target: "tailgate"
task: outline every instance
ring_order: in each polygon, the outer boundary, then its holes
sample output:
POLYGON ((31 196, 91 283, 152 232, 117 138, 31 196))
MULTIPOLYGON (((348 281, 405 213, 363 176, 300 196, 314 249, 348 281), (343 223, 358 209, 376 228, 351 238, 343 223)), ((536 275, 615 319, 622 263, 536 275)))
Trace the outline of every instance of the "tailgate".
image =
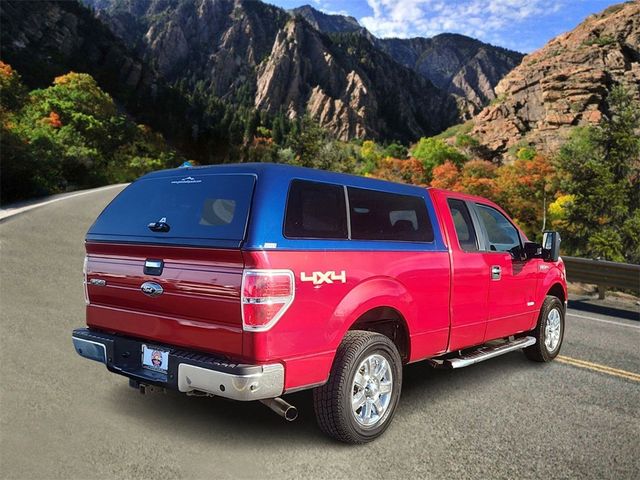
POLYGON ((150 341, 242 357, 242 328, 240 294, 243 266, 243 258, 240 248, 245 235, 256 176, 243 174, 210 174, 193 168, 146 176, 132 183, 108 205, 88 231, 86 239, 87 265, 87 325, 96 329, 127 335, 150 341))
POLYGON ((211 249, 87 242, 87 325, 94 328, 167 344, 226 354, 237 357, 242 355, 242 326, 240 300, 240 290, 243 266, 241 250, 211 249), (155 265, 162 261, 162 273, 150 275, 144 273, 146 260, 155 265), (151 282, 156 290, 143 292, 142 285, 151 282))

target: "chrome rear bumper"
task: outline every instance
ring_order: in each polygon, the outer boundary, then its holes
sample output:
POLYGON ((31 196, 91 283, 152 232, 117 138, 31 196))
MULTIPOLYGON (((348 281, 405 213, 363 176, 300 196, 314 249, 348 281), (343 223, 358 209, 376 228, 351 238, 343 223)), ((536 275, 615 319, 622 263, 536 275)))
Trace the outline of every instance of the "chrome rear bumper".
POLYGON ((169 351, 169 366, 166 374, 144 369, 141 365, 141 353, 134 354, 130 352, 140 352, 143 342, 134 339, 108 334, 87 329, 78 329, 73 332, 72 339, 75 350, 81 356, 105 364, 110 371, 123 375, 139 383, 148 384, 184 392, 201 392, 240 401, 248 401, 275 398, 281 395, 284 389, 284 368, 282 364, 252 365, 231 362, 225 359, 164 345, 156 345, 169 351))

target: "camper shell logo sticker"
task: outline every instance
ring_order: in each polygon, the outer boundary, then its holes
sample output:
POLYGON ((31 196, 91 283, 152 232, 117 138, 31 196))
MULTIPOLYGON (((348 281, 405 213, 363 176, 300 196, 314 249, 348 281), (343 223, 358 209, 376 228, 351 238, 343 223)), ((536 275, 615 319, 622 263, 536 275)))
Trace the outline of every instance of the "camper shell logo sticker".
POLYGON ((334 271, 320 272, 312 272, 309 276, 306 272, 301 272, 300 277, 301 282, 311 282, 315 285, 322 285, 323 283, 332 284, 336 282, 346 283, 346 272, 343 270, 338 273, 334 271))
POLYGON ((203 181, 199 179, 195 179, 194 177, 189 176, 179 180, 175 180, 171 181, 171 184, 191 184, 200 183, 203 181))

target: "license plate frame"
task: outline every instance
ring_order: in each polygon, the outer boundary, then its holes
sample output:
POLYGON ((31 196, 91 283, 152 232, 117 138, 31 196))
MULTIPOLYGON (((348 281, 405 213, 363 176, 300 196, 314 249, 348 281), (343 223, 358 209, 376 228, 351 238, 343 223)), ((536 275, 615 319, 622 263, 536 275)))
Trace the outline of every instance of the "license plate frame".
POLYGON ((141 362, 142 368, 158 373, 166 375, 168 371, 169 361, 169 350, 152 345, 142 344, 141 347, 141 362))

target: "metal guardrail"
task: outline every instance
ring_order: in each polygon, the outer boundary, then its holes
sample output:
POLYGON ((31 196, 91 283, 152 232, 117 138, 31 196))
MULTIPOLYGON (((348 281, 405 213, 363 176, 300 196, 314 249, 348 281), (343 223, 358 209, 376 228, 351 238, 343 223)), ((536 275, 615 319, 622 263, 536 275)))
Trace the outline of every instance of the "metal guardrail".
POLYGON ((640 294, 640 265, 622 263, 600 260, 596 260, 574 257, 561 256, 566 268, 567 276, 567 280, 571 282, 579 282, 591 284, 598 286, 599 298, 603 299, 607 288, 614 288, 630 290, 640 294))

